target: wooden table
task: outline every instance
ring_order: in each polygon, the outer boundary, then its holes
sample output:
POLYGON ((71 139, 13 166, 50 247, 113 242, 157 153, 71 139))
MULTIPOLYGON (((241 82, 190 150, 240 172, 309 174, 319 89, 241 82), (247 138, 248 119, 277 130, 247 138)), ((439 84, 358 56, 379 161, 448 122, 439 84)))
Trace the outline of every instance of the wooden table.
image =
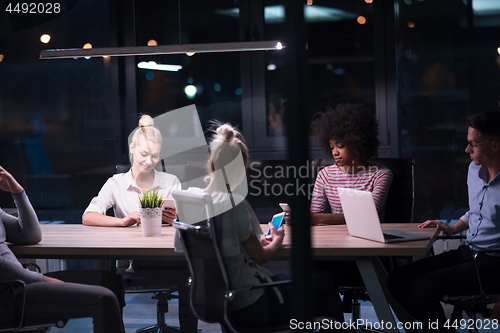
MULTIPOLYGON (((118 259, 161 259, 184 260, 183 254, 174 252, 174 228, 169 226, 162 227, 162 235, 157 237, 143 237, 139 227, 117 228, 65 224, 41 225, 43 238, 39 244, 33 245, 11 245, 12 250, 18 258, 81 258, 118 259)), ((411 322, 411 317, 394 301, 386 289, 386 283, 387 273, 379 260, 378 256, 404 256, 427 255, 439 231, 435 228, 419 229, 416 224, 382 224, 382 229, 396 229, 426 235, 431 239, 425 240, 387 244, 351 237, 348 233, 345 225, 329 226, 315 226, 311 228, 313 257, 320 260, 328 260, 341 258, 355 260, 357 264, 377 315, 379 321, 387 324, 383 332, 399 332, 389 306, 390 303, 401 322, 411 322)), ((277 255, 280 257, 289 257, 291 248, 291 228, 286 225, 284 246, 277 255)), ((267 225, 262 225, 263 231, 267 232, 267 225)))
POLYGON ((105 227, 85 226, 81 224, 44 224, 40 225, 42 232, 42 241, 35 245, 10 245, 11 249, 18 258, 65 259, 109 259, 113 260, 122 259, 175 259, 184 260, 184 254, 174 252, 174 228, 170 226, 162 227, 162 235, 157 237, 144 237, 140 227, 105 227))
MULTIPOLYGON (((173 236, 175 229, 169 226, 162 227, 162 235, 158 237, 143 237, 139 227, 118 228, 85 226, 80 224, 41 224, 43 239, 38 245, 10 245, 11 248, 18 258, 55 258, 59 259, 72 258, 129 259, 141 258, 184 259, 183 254, 174 252, 173 236)), ((341 256, 353 257, 362 256, 400 256, 427 255, 437 235, 437 228, 418 229, 415 224, 382 224, 383 229, 395 229, 422 234, 431 237, 431 240, 426 240, 388 244, 384 244, 348 236, 346 225, 328 226, 316 226, 311 228, 313 256, 317 259, 328 259, 341 256)), ((277 255, 281 256, 289 256, 291 248, 291 228, 287 225, 284 246, 277 255)), ((262 225, 263 231, 267 231, 267 225, 262 225)))

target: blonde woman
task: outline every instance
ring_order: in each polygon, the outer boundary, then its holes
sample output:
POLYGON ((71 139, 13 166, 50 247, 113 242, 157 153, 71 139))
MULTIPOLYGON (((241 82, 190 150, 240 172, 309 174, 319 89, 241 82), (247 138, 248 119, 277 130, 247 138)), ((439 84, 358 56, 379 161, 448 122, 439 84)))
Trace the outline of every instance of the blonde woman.
MULTIPOLYGON (((139 121, 139 126, 132 135, 132 139, 129 145, 129 157, 131 164, 131 168, 128 172, 114 175, 104 185, 97 196, 93 198, 84 213, 82 221, 84 225, 125 227, 140 224, 139 206, 138 195, 148 190, 159 190, 164 199, 171 199, 172 190, 181 189, 180 180, 175 176, 167 173, 155 171, 155 167, 159 161, 162 144, 162 137, 160 132, 154 125, 154 121, 149 115, 143 115, 139 121), (106 211, 113 206, 115 217, 106 216, 106 211)), ((175 216, 175 209, 168 208, 163 211, 162 221, 171 224, 175 216)))
MULTIPOLYGON (((217 128, 210 146, 210 156, 207 164, 207 168, 210 174, 210 181, 206 189, 191 188, 187 190, 209 193, 213 199, 215 213, 217 217, 215 221, 215 227, 222 256, 227 268, 230 282, 232 288, 241 288, 251 285, 288 279, 288 274, 273 275, 262 266, 273 258, 282 245, 285 235, 284 228, 271 229, 271 238, 260 239, 262 235, 260 224, 249 203, 242 197, 234 192, 234 188, 245 180, 245 169, 248 164, 249 152, 238 131, 228 124, 224 124, 217 128), (238 163, 240 153, 243 161, 235 169, 233 165, 238 163)), ((273 288, 266 291, 259 289, 238 293, 231 303, 231 318, 233 322, 243 325, 257 328, 272 324, 289 324, 288 309, 288 298, 289 292, 286 288, 273 288)), ((316 301, 314 305, 316 314, 338 320, 343 322, 340 300, 329 275, 324 272, 314 272, 314 276, 316 283, 316 301)))
MULTIPOLYGON (((97 226, 109 226, 126 227, 140 224, 139 204, 138 195, 148 190, 159 190, 164 199, 172 199, 172 190, 181 189, 181 184, 178 178, 171 174, 156 171, 155 167, 159 161, 162 144, 162 137, 160 132, 154 125, 154 121, 149 115, 143 115, 139 121, 139 127, 133 132, 129 148, 129 157, 131 164, 131 168, 128 172, 115 175, 107 180, 97 196, 93 198, 83 215, 83 224, 97 226), (106 211, 113 206, 115 217, 106 216, 106 211)), ((155 284, 174 284, 178 286, 179 298, 179 313, 180 325, 183 332, 197 332, 197 319, 190 313, 189 306, 188 290, 184 283, 189 275, 185 262, 154 261, 136 260, 129 266, 128 261, 119 260, 119 270, 125 269, 129 273, 138 272, 142 269, 155 266, 155 284)), ((163 211, 162 220, 170 225, 176 216, 175 209, 168 208, 163 211)), ((151 283, 152 276, 147 276, 151 283)))

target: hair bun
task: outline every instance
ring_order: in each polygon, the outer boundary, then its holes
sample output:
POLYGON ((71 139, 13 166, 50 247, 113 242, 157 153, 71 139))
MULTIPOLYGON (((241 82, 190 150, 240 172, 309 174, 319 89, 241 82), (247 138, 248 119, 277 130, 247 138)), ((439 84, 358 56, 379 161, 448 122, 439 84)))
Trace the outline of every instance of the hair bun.
POLYGON ((216 129, 217 134, 221 136, 223 140, 223 142, 230 142, 233 138, 235 135, 235 131, 233 127, 231 125, 227 124, 224 124, 222 125, 216 129))
POLYGON ((150 127, 154 126, 154 120, 151 116, 147 115, 142 115, 138 123, 139 127, 150 127))

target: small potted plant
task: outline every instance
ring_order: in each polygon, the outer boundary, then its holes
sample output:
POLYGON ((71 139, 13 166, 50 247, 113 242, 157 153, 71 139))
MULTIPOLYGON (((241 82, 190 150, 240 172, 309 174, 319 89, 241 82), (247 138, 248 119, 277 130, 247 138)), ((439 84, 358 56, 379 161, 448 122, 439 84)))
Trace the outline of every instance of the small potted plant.
POLYGON ((162 205, 164 200, 158 190, 151 190, 142 193, 139 197, 140 205, 141 205, 140 210, 141 221, 142 231, 143 236, 161 236, 162 212, 162 205))

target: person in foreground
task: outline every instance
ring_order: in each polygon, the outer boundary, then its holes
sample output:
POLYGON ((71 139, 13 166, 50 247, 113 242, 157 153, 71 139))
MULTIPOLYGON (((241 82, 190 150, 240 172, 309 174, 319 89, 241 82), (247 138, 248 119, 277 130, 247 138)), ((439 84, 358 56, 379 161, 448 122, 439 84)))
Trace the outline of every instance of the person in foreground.
MULTIPOLYGON (((207 167, 210 177, 210 182, 206 188, 189 188, 188 190, 208 193, 212 196, 216 213, 223 212, 217 216, 215 227, 222 255, 227 268, 230 281, 232 288, 239 288, 251 285, 288 279, 288 274, 272 276, 270 272, 262 266, 273 258, 282 245, 286 233, 282 226, 277 230, 271 227, 271 238, 260 239, 262 232, 259 222, 249 203, 230 190, 245 181, 245 169, 248 164, 249 155, 247 146, 241 139, 239 132, 229 125, 225 124, 218 127, 210 145, 210 155, 207 167), (224 178, 220 170, 236 159, 240 153, 243 160, 242 170, 227 172, 227 179, 224 178)), ((289 287, 265 288, 239 293, 230 304, 230 315, 233 323, 248 326, 260 326, 280 324, 289 325, 288 308, 289 287)), ((315 272, 316 303, 315 304, 316 315, 343 322, 343 315, 339 298, 330 276, 323 271, 324 275, 315 272)))
MULTIPOLYGON (((125 227, 140 224, 139 203, 138 196, 148 190, 158 190, 164 199, 172 199, 171 192, 181 188, 180 180, 175 176, 167 173, 155 171, 155 167, 159 161, 162 144, 162 137, 160 132, 154 125, 154 121, 149 115, 143 115, 139 121, 139 126, 135 131, 132 137, 132 141, 129 146, 129 156, 132 167, 128 172, 115 175, 107 180, 97 196, 93 198, 83 215, 82 221, 83 225, 106 226, 116 226, 125 227), (115 217, 106 216, 106 211, 113 206, 115 217)), ((171 225, 176 213, 174 209, 168 208, 163 210, 162 220, 171 225)))
MULTIPOLYGON (((121 316, 121 309, 114 293, 108 289, 100 286, 71 283, 67 283, 55 278, 25 269, 16 258, 5 242, 23 245, 35 244, 41 241, 42 236, 37 216, 23 188, 14 178, 13 176, 0 166, 0 189, 11 193, 18 210, 18 217, 11 216, 0 209, 0 283, 15 279, 21 280, 27 285, 26 292, 26 305, 24 313, 24 322, 28 323, 49 318, 58 318, 67 319, 87 317, 93 317, 94 333, 120 333, 124 332, 121 316)), ((20 321, 22 297, 16 297, 16 318, 7 318, 1 315, 0 324, 8 324, 10 320, 20 321)))
POLYGON ((473 115, 468 120, 468 144, 464 152, 469 154, 472 161, 469 166, 468 177, 469 210, 454 225, 450 226, 438 220, 428 220, 418 227, 436 227, 448 235, 455 234, 467 230, 466 243, 457 249, 420 260, 392 272, 388 279, 388 287, 395 299, 417 320, 422 323, 424 333, 436 331, 429 327, 429 322, 437 322, 439 331, 456 331, 453 327, 446 326, 446 318, 440 302, 445 295, 479 294, 479 287, 475 266, 472 260, 474 251, 479 251, 477 262, 483 285, 486 291, 498 285, 498 277, 500 273, 500 253, 487 253, 493 250, 500 250, 500 135, 500 112, 491 111, 473 115))
POLYGON ((329 108, 312 122, 312 129, 317 141, 327 154, 335 159, 335 164, 322 169, 317 176, 313 191, 310 211, 312 224, 346 224, 337 189, 339 187, 368 191, 372 192, 381 222, 384 222, 384 216, 387 194, 393 179, 392 171, 385 167, 370 163, 367 159, 377 156, 377 150, 379 145, 378 134, 378 122, 364 105, 340 104, 334 109, 329 108), (331 213, 324 213, 328 202, 331 208, 331 213))

